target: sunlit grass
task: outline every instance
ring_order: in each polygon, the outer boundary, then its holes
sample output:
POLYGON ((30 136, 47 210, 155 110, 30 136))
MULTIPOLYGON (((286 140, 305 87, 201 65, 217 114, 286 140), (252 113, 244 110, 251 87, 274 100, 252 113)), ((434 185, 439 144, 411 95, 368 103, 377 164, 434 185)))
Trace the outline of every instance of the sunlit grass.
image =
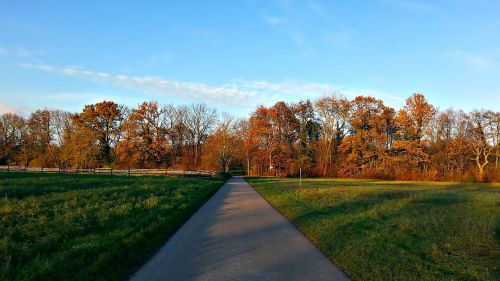
POLYGON ((190 179, 170 177, 142 177, 13 173, 0 173, 0 280, 122 280, 143 262, 223 183, 223 179, 190 179))
POLYGON ((407 182, 340 179, 305 179, 300 188, 298 179, 248 178, 247 180, 274 206, 288 218, 345 272, 355 280, 500 280, 500 184, 472 184, 432 182, 407 182))

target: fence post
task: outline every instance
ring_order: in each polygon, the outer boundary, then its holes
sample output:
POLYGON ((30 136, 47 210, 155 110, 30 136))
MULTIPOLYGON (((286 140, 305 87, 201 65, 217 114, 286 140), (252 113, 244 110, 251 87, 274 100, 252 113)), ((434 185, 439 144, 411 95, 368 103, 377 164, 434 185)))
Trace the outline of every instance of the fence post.
POLYGON ((300 187, 302 187, 302 174, 301 167, 299 171, 301 172, 299 172, 300 176, 299 175, 300 179, 300 187))
POLYGON ((128 171, 128 176, 130 176, 131 172, 131 168, 129 166, 128 171))
POLYGON ((113 175, 113 168, 111 168, 111 169, 110 172, 111 170, 110 174, 113 175))
POLYGON ((10 172, 10 164, 7 165, 8 167, 7 171, 10 172))

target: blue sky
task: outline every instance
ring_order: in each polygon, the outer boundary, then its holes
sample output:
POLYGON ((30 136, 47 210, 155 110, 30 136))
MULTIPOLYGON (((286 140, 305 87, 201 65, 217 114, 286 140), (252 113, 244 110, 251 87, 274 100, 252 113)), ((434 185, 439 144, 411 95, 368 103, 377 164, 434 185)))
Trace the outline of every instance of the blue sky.
POLYGON ((145 100, 155 100, 161 103, 186 104, 204 102, 223 111, 245 116, 259 104, 270 105, 278 100, 293 101, 316 98, 329 93, 340 92, 346 96, 369 95, 383 99, 386 104, 398 108, 411 93, 423 92, 430 102, 442 109, 452 107, 467 110, 478 108, 500 110, 500 0, 406 0, 296 1, 289 0, 175 1, 16 1, 0 0, 0 112, 14 111, 25 114, 37 108, 55 108, 78 112, 84 105, 106 99, 133 106, 145 100))

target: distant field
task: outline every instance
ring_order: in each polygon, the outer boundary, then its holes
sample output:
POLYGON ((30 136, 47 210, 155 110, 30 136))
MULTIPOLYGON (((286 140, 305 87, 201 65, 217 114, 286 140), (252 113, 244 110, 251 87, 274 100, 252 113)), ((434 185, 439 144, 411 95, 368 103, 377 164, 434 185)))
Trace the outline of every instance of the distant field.
POLYGON ((276 208, 282 212, 291 221, 343 270, 355 280, 500 280, 500 184, 473 184, 402 182, 362 180, 306 179, 300 188, 298 179, 247 178, 248 182, 276 208))
POLYGON ((0 172, 0 280, 122 280, 143 262, 149 256, 207 199, 222 185, 224 179, 194 179, 170 177, 142 177, 18 173, 0 172))

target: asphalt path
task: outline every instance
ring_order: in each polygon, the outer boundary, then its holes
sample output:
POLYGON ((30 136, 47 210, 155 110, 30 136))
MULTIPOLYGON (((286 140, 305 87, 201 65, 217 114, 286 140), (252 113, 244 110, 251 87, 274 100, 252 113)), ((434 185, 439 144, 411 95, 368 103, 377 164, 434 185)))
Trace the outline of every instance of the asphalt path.
POLYGON ((233 177, 183 225, 159 251, 159 252, 132 276, 131 281, 141 281, 170 280, 174 281, 193 280, 205 281, 242 280, 268 281, 349 280, 346 276, 298 230, 266 201, 241 177, 233 177))

